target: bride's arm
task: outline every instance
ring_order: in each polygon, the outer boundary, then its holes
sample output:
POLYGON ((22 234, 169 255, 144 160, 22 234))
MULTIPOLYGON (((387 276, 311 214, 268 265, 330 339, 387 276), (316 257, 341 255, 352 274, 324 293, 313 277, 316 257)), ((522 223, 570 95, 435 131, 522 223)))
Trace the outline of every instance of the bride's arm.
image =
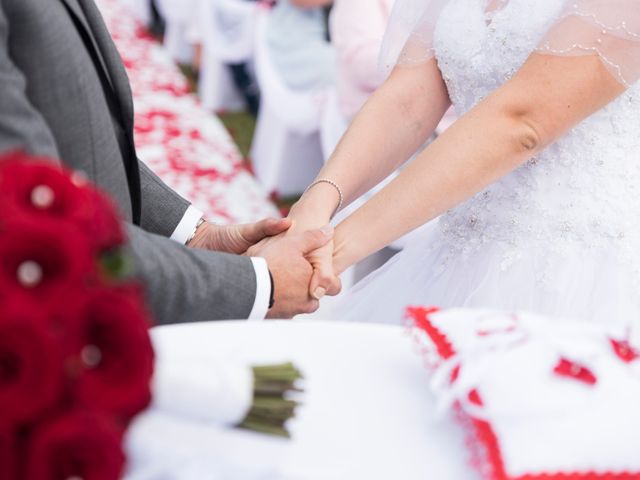
MULTIPOLYGON (((344 207, 383 180, 416 151, 434 131, 450 104, 448 94, 435 59, 422 64, 396 69, 387 80, 371 97, 353 121, 333 154, 317 178, 329 179, 339 184, 345 196, 344 207)), ((319 228, 328 224, 339 202, 338 192, 333 186, 320 182, 303 195, 301 199, 293 206, 289 215, 292 225, 287 234, 295 232, 319 228)), ((315 270, 310 286, 310 294, 318 299, 326 293, 335 294, 340 290, 339 279, 335 276, 332 265, 333 244, 331 243, 308 257, 315 270)), ((280 241, 273 237, 263 241, 258 247, 264 247, 264 243, 280 241)), ((247 254, 256 254, 251 249, 247 254)))
MULTIPOLYGON (((338 227, 335 234, 334 267, 339 272, 463 201, 522 164, 580 121, 602 108, 623 92, 624 88, 604 66, 597 56, 560 57, 533 54, 519 72, 508 82, 470 111, 434 142, 391 183, 338 227)), ((348 162, 334 161, 327 165, 321 175, 345 184, 350 194, 360 193, 368 184, 349 175, 347 163, 367 163, 363 156, 373 152, 365 146, 358 147, 350 143, 348 138, 341 149, 348 150, 348 162)), ((378 125, 376 148, 382 148, 388 156, 394 154, 392 149, 384 150, 384 146, 400 127, 378 125)), ((414 130, 422 127, 400 120, 406 129, 414 130)), ((403 149, 396 143, 395 147, 405 153, 410 146, 403 149)))
MULTIPOLYGON (((396 69, 385 83, 376 91, 358 114, 341 140, 335 151, 317 178, 331 179, 340 186, 344 194, 345 206, 378 184, 414 153, 434 131, 450 104, 447 92, 435 59, 421 65, 396 69)), ((290 216, 294 221, 294 228, 314 228, 327 224, 338 203, 338 195, 335 188, 327 184, 318 184, 308 191, 293 208, 290 216)))

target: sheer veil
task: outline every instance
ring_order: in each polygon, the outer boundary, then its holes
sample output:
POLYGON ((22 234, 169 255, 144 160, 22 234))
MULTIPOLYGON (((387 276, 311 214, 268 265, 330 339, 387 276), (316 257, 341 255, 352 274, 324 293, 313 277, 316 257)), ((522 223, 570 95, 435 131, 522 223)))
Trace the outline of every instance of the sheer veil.
POLYGON ((380 66, 388 73, 396 64, 421 63, 433 57, 433 47, 432 43, 433 33, 437 20, 442 9, 449 0, 396 0, 390 18, 387 30, 384 37, 380 56, 380 66))
POLYGON ((623 84, 628 87, 640 79, 640 0, 567 0, 562 12, 536 50, 539 53, 554 55, 569 56, 598 55, 610 72, 623 84))
MULTIPOLYGON (((640 0, 559 0, 562 5, 559 15, 552 21, 546 34, 534 51, 543 54, 565 56, 597 55, 616 79, 628 87, 640 79, 640 0)), ((396 0, 384 40, 380 56, 381 67, 388 72, 396 65, 411 65, 425 62, 434 56, 433 45, 433 33, 442 10, 450 0, 396 0)), ((501 0, 501 9, 512 0, 501 0)), ((486 4, 492 3, 486 0, 486 4)))

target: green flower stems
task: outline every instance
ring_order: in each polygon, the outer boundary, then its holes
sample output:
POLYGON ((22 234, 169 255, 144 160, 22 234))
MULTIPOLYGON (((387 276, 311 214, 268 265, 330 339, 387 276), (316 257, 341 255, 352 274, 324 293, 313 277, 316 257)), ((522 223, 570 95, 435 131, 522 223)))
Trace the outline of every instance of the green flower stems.
POLYGON ((266 434, 289 438, 290 434, 286 428, 287 421, 295 416, 295 410, 299 404, 297 401, 286 398, 291 392, 300 392, 301 390, 297 388, 296 383, 303 378, 299 370, 291 362, 287 364, 260 366, 253 367, 254 379, 254 393, 253 402, 248 414, 238 427, 266 434))

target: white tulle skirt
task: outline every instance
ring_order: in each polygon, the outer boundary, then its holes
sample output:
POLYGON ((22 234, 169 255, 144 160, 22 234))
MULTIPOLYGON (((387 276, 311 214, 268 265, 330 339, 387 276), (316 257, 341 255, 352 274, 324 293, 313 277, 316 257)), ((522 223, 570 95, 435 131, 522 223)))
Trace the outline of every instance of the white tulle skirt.
MULTIPOLYGON (((566 240, 560 240, 552 245, 529 242, 515 253, 512 245, 487 242, 468 251, 463 248, 452 248, 436 225, 427 234, 414 241, 382 267, 354 286, 337 307, 336 317, 350 321, 389 323, 403 323, 405 307, 412 305, 436 306, 441 308, 460 307, 483 307, 508 311, 529 311, 556 317, 606 323, 632 322, 640 326, 640 292, 636 262, 624 261, 613 245, 594 248, 566 240)), ((640 245, 636 255, 640 256, 640 245)))

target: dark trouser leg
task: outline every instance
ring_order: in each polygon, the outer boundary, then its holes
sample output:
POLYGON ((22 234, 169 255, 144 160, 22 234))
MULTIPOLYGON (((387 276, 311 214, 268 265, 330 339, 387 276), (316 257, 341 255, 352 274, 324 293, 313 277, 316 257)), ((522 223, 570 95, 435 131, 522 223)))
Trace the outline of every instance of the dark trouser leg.
POLYGON ((234 83, 238 88, 240 90, 246 101, 249 109, 252 114, 257 115, 259 107, 259 88, 254 78, 249 73, 246 63, 241 63, 237 64, 230 64, 228 65, 230 69, 234 83))

